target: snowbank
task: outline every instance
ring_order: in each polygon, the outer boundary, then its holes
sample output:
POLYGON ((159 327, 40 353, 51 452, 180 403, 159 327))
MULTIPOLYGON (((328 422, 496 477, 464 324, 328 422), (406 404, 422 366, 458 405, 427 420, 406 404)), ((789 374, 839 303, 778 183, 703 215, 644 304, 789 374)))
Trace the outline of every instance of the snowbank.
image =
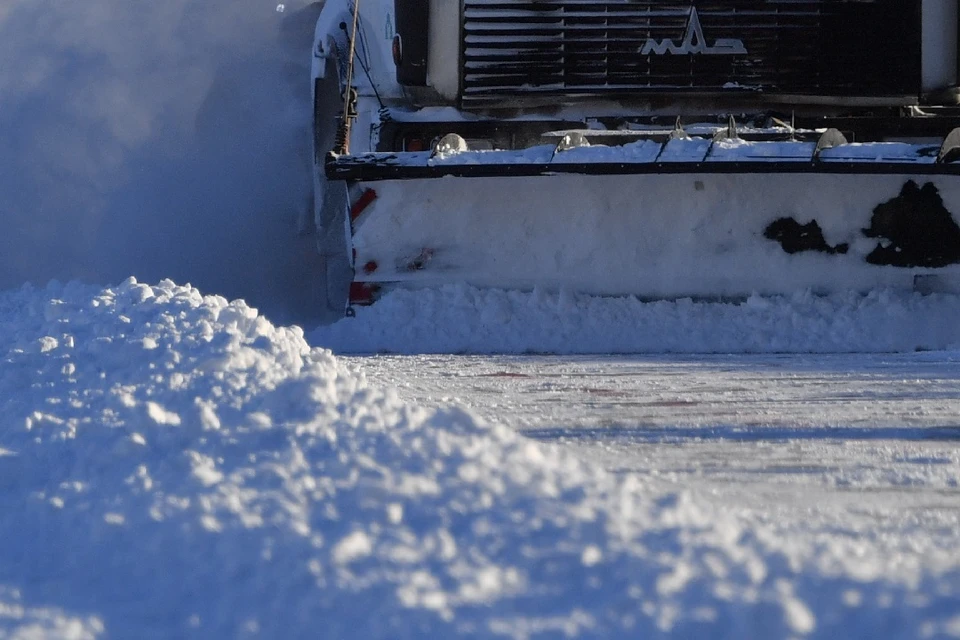
POLYGON ((487 425, 455 408, 428 411, 403 405, 393 394, 376 390, 324 350, 310 349, 297 328, 276 328, 240 301, 232 303, 165 281, 152 287, 129 280, 112 289, 55 285, 0 294, 0 416, 0 637, 85 638, 209 638, 640 637, 902 637, 960 634, 960 573, 955 562, 919 563, 858 557, 848 549, 787 542, 730 508, 688 494, 652 492, 643 477, 605 475, 561 450, 524 439, 510 429, 487 425))
POLYGON ((943 294, 923 295, 889 291, 825 296, 800 293, 790 297, 751 297, 743 302, 720 303, 689 300, 646 302, 633 298, 604 298, 565 293, 482 290, 464 286, 449 286, 439 289, 392 291, 371 307, 356 308, 357 315, 309 333, 311 343, 341 353, 547 353, 570 354, 607 353, 707 353, 852 352, 869 353, 948 349, 960 344, 960 296, 943 294))

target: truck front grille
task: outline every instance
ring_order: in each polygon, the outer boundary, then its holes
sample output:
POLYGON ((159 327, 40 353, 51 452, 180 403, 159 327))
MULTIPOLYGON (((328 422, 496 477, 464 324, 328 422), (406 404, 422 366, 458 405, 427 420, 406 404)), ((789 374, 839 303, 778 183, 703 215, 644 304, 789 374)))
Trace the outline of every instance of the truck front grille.
POLYGON ((719 1, 692 0, 464 0, 461 90, 464 106, 493 101, 585 95, 616 96, 674 93, 754 92, 826 96, 888 96, 917 94, 920 78, 920 2, 897 0, 736 0, 719 1))

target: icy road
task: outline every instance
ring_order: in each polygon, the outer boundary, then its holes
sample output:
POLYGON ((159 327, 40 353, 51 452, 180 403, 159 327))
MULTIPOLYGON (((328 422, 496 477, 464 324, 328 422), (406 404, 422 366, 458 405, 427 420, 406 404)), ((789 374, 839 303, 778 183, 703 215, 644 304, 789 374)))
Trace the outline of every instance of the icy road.
MULTIPOLYGON (((766 585, 761 592, 791 594, 802 583, 803 601, 784 604, 786 631, 770 628, 759 613, 748 624, 732 623, 710 607, 684 606, 657 614, 658 630, 671 635, 686 633, 674 625, 704 616, 713 631, 737 636, 960 637, 960 604, 956 584, 960 561, 960 359, 955 297, 891 294, 751 299, 739 305, 686 302, 645 304, 632 300, 488 292, 459 288, 441 292, 397 293, 355 319, 315 331, 311 339, 343 353, 377 351, 387 354, 340 356, 340 360, 396 391, 403 402, 426 407, 461 406, 490 423, 505 425, 534 440, 557 446, 592 468, 601 469, 660 504, 694 509, 738 543, 758 544, 777 558, 753 569, 766 585), (617 356, 579 355, 595 350, 646 351, 649 355, 617 356), (942 612, 946 618, 903 623, 918 612, 942 612), (565 349, 565 355, 525 354, 565 349)), ((681 565, 654 584, 661 598, 697 583, 699 570, 681 565)), ((682 515, 669 519, 684 540, 701 526, 682 515)))
MULTIPOLYGON (((372 357, 354 359, 372 378, 398 388, 402 398, 417 405, 438 406, 456 403, 493 422, 508 424, 533 439, 561 444, 589 462, 616 473, 651 477, 660 491, 690 490, 749 517, 771 522, 794 545, 811 534, 856 556, 866 553, 898 563, 909 557, 955 561, 960 543, 960 356, 938 354, 603 357, 471 356, 372 357)), ((882 571, 882 563, 864 570, 882 571)))

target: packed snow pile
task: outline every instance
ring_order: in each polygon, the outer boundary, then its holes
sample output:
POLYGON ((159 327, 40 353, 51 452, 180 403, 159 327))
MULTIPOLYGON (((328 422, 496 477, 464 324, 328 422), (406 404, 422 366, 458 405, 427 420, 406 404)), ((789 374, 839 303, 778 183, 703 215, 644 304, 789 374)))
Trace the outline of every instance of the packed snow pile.
POLYGON ((635 637, 875 637, 960 636, 960 572, 955 563, 933 558, 928 564, 858 556, 847 549, 790 546, 730 508, 689 494, 654 492, 641 476, 615 477, 591 468, 560 449, 530 441, 504 427, 487 425, 454 407, 431 411, 405 406, 392 393, 377 390, 326 351, 309 348, 298 328, 276 328, 241 301, 231 303, 167 281, 148 287, 131 279, 114 288, 59 285, 0 293, 0 394, 3 420, 0 436, 0 637, 85 638, 214 638, 635 637))
POLYGON ((570 354, 609 353, 797 353, 900 352, 948 349, 960 344, 960 295, 902 293, 889 290, 819 296, 804 291, 789 297, 753 296, 743 301, 724 303, 690 300, 645 302, 632 297, 606 298, 563 292, 482 290, 466 286, 448 286, 438 289, 391 291, 373 306, 356 308, 356 317, 314 330, 308 337, 311 343, 342 353, 547 353, 570 354))

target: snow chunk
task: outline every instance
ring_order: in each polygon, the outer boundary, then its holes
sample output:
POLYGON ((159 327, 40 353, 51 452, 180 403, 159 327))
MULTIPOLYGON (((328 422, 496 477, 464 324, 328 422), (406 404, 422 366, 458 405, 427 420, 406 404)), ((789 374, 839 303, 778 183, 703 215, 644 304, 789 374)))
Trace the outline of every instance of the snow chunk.
POLYGON ((355 531, 338 542, 333 551, 333 560, 339 564, 347 564, 356 560, 369 556, 373 548, 373 544, 369 536, 362 531, 355 531))
POLYGON ((207 401, 201 398, 195 398, 195 404, 199 411, 200 422, 204 429, 211 430, 220 430, 221 424, 216 412, 216 405, 211 401, 207 401))
POLYGON ((147 413, 152 420, 158 424, 165 425, 178 426, 182 423, 178 414, 174 412, 165 409, 157 403, 151 401, 146 403, 147 413))
POLYGON ((190 458, 192 469, 192 473, 204 486, 209 487, 215 485, 223 480, 223 474, 216 470, 216 462, 210 457, 194 451, 188 451, 186 455, 190 458))
POLYGON ((658 577, 656 584, 657 592, 663 596, 669 596, 680 592, 693 578, 695 573, 688 563, 680 560, 674 564, 671 571, 658 577))
POLYGON ((787 622, 792 632, 803 635, 813 632, 816 627, 816 619, 812 612, 807 605, 793 594, 792 586, 784 580, 778 580, 777 585, 777 590, 781 597, 781 601, 787 622))
POLYGON ((403 519, 403 506, 399 503, 392 503, 387 506, 387 512, 388 520, 391 524, 396 525, 400 524, 403 519))
POLYGON ((20 590, 12 589, 0 584, 0 633, 12 640, 53 639, 74 640, 93 640, 104 637, 105 625, 101 617, 93 616, 82 618, 71 615, 57 608, 32 606, 24 604, 20 590), (12 628, 13 632, 8 636, 3 630, 12 628))
POLYGON ((490 602, 501 596, 514 592, 521 586, 522 582, 519 572, 515 568, 509 567, 505 568, 501 567, 489 566, 476 573, 472 580, 464 582, 459 589, 458 598, 465 602, 490 602))
POLYGON ((581 561, 584 566, 591 567, 597 565, 602 560, 603 556, 602 552, 596 545, 589 545, 585 547, 581 556, 581 561))

